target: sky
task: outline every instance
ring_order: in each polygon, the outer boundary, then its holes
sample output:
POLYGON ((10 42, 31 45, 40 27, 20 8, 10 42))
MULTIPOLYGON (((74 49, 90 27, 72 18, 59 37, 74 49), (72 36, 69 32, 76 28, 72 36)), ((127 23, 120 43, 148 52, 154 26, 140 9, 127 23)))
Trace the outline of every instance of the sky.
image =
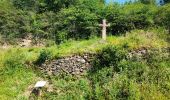
POLYGON ((131 1, 129 0, 106 0, 106 3, 108 3, 112 1, 121 3, 125 3, 127 1, 131 1))
MULTIPOLYGON (((112 1, 117 2, 121 4, 125 3, 127 1, 134 1, 132 0, 106 0, 106 3, 112 2, 114 2, 112 1)), ((158 5, 159 4, 159 0, 157 0, 158 5)))

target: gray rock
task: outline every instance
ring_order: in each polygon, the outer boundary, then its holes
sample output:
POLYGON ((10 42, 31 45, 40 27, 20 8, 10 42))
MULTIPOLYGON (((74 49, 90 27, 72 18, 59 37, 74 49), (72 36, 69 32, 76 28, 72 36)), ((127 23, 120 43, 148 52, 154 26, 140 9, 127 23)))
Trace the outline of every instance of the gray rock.
POLYGON ((41 71, 47 74, 50 74, 50 76, 52 72, 52 75, 57 75, 62 72, 65 71, 63 72, 69 73, 73 75, 82 75, 84 71, 90 69, 87 67, 90 67, 90 63, 87 62, 90 62, 93 57, 94 56, 89 54, 85 54, 81 56, 79 55, 75 55, 67 57, 59 58, 61 59, 53 60, 52 62, 45 65, 46 64, 42 65, 46 67, 43 67, 43 70, 45 71, 41 71))

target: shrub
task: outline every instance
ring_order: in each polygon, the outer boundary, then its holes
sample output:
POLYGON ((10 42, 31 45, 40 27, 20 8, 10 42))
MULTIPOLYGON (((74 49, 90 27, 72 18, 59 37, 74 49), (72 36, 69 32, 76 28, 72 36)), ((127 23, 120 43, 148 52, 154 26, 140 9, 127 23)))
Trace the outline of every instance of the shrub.
POLYGON ((169 34, 170 32, 170 4, 166 4, 168 5, 165 5, 159 8, 154 19, 156 24, 159 26, 163 26, 169 30, 169 34))
POLYGON ((142 29, 147 28, 151 26, 153 26, 153 18, 155 14, 156 9, 157 10, 156 6, 152 5, 147 5, 139 3, 134 3, 132 4, 126 4, 122 6, 121 5, 113 4, 106 6, 104 10, 105 10, 103 18, 104 17, 105 17, 111 25, 111 26, 108 31, 112 33, 113 34, 120 34, 124 33, 133 29, 142 29))
MULTIPOLYGON (((9 3, 6 1, 1 1, 0 4, 1 9, 0 12, 1 13, 0 18, 0 27, 1 29, 0 34, 5 37, 12 39, 19 38, 23 38, 31 34, 36 43, 42 39, 46 39, 55 40, 57 44, 58 44, 70 39, 88 39, 92 36, 97 36, 101 29, 98 25, 104 18, 112 25, 108 29, 108 33, 115 34, 123 34, 133 29, 142 29, 147 28, 153 25, 153 16, 155 15, 155 11, 157 10, 156 6, 152 5, 147 5, 139 3, 132 3, 123 5, 115 4, 105 5, 103 0, 75 0, 68 1, 68 0, 38 0, 37 1, 31 0, 13 0, 9 3)), ((165 18, 169 18, 168 16, 165 18)))
POLYGON ((115 79, 107 83, 103 86, 103 90, 104 90, 106 95, 104 96, 107 97, 109 99, 110 99, 114 98, 115 100, 119 99, 117 100, 139 100, 140 98, 140 91, 137 84, 134 82, 136 81, 130 80, 124 75, 121 75, 119 76, 115 79))
POLYGON ((38 1, 37 3, 38 0, 37 1, 33 0, 11 0, 14 6, 20 9, 29 10, 34 10, 36 8, 38 1))
POLYGON ((97 23, 96 19, 97 19, 96 15, 89 10, 88 9, 84 9, 77 7, 71 7, 67 9, 63 9, 58 13, 57 18, 58 21, 55 23, 56 29, 56 33, 57 43, 61 41, 67 40, 71 38, 74 39, 88 39, 89 37, 97 32, 96 27, 94 27, 97 23))
POLYGON ((106 16, 104 16, 111 25, 108 29, 108 33, 109 32, 113 34, 118 34, 125 33, 127 31, 131 30, 133 27, 133 23, 131 23, 129 22, 131 21, 126 19, 127 16, 125 16, 124 12, 121 12, 122 7, 120 5, 116 5, 112 4, 107 6, 106 6, 104 10, 105 10, 104 15, 106 16))
POLYGON ((165 64, 159 64, 158 66, 148 65, 147 62, 141 60, 141 62, 137 61, 123 60, 119 63, 118 68, 122 69, 118 72, 116 71, 111 67, 106 67, 101 70, 98 70, 97 72, 89 74, 89 77, 93 84, 92 83, 93 91, 93 98, 98 99, 131 99, 129 100, 133 99, 138 100, 142 98, 149 99, 150 99, 156 96, 157 95, 156 99, 164 98, 168 99, 170 97, 166 94, 170 93, 168 83, 169 85, 169 74, 170 74, 167 67, 168 63, 162 62, 162 60, 160 60, 160 61, 165 64))
POLYGON ((121 60, 125 59, 126 58, 125 55, 125 51, 121 50, 121 48, 116 47, 112 46, 108 46, 106 47, 100 51, 98 53, 94 60, 93 65, 94 66, 92 70, 95 71, 102 69, 102 68, 111 66, 117 71, 119 71, 119 67, 118 69, 117 66, 121 60))
POLYGON ((24 66, 25 56, 23 53, 23 52, 19 49, 15 50, 12 50, 14 51, 9 50, 7 55, 5 57, 3 62, 3 66, 5 67, 2 72, 2 73, 13 74, 15 70, 21 70, 25 65, 24 66))
MULTIPOLYGON (((67 100, 67 99, 72 100, 77 100, 92 99, 91 96, 92 96, 90 84, 88 80, 84 78, 76 79, 74 77, 70 76, 69 79, 66 80, 64 77, 64 79, 62 78, 58 78, 54 80, 52 80, 54 84, 53 83, 54 87, 54 91, 50 93, 46 93, 44 97, 42 98, 46 99, 48 98, 50 100, 58 99, 62 99, 67 100), (78 94, 80 95, 77 95, 78 94)), ((66 77, 66 76, 67 75, 63 76, 66 77)))
POLYGON ((50 51, 43 49, 40 53, 39 57, 38 58, 35 62, 35 64, 41 66, 46 60, 50 60, 52 56, 51 55, 50 51))
POLYGON ((29 26, 27 22, 28 20, 27 21, 27 16, 23 16, 27 14, 25 12, 16 10, 11 4, 12 3, 4 2, 6 1, 2 2, 1 0, 0 5, 0 9, 1 7, 0 12, 0 33, 3 37, 12 39, 15 38, 20 38, 26 36, 28 31, 27 32, 27 27, 25 26, 29 26))
POLYGON ((149 66, 146 64, 142 62, 132 61, 127 61, 129 60, 125 61, 121 61, 118 66, 118 67, 121 71, 119 72, 122 73, 126 74, 128 78, 135 80, 138 82, 141 82, 147 80, 149 71, 149 66))
POLYGON ((43 39, 47 39, 54 40, 55 35, 54 34, 54 22, 53 22, 55 18, 55 14, 52 12, 47 12, 40 14, 30 13, 30 22, 31 30, 30 32, 32 33, 33 39, 37 41, 38 40, 43 39))
POLYGON ((112 67, 106 67, 102 69, 97 71, 94 73, 89 73, 88 78, 92 81, 93 85, 96 84, 100 85, 100 86, 109 81, 112 80, 113 74, 114 74, 113 69, 112 67))

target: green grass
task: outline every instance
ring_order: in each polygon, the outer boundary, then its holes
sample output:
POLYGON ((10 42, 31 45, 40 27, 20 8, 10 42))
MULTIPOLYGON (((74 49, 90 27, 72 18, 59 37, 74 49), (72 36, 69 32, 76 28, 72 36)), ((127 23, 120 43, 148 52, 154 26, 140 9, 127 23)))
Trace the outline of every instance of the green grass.
POLYGON ((1 85, 0 88, 0 95, 1 93, 0 98, 2 100, 13 100, 14 98, 17 99, 22 98, 20 97, 24 96, 24 92, 28 91, 27 89, 29 85, 34 84, 35 84, 36 80, 37 82, 37 77, 35 73, 30 69, 20 68, 16 69, 12 74, 8 75, 8 72, 5 73, 5 75, 1 75, 0 84, 1 85))
MULTIPOLYGON (((54 91, 50 93, 44 93, 42 99, 54 100, 57 99, 65 99, 63 100, 71 99, 75 100, 76 99, 80 100, 87 99, 116 99, 121 99, 138 100, 142 98, 148 100, 166 100, 170 99, 169 95, 170 91, 170 80, 168 79, 170 70, 169 69, 169 60, 162 60, 157 57, 153 57, 158 60, 152 60, 151 58, 152 63, 147 63, 146 60, 140 62, 136 61, 123 61, 118 64, 124 68, 130 70, 122 70, 122 72, 113 71, 109 66, 98 71, 94 73, 88 73, 84 76, 80 78, 68 75, 64 75, 52 77, 51 78, 54 87, 54 91), (139 77, 137 72, 141 71, 145 72, 139 77), (156 79, 160 79, 160 83, 156 83, 156 79)), ((137 49, 145 47, 148 48, 157 48, 168 47, 169 45, 168 41, 166 40, 167 36, 163 30, 160 29, 156 30, 145 31, 141 30, 135 30, 126 34, 125 36, 109 36, 106 43, 102 43, 100 38, 95 38, 87 40, 75 41, 69 41, 60 45, 55 45, 48 47, 34 47, 26 48, 16 47, 12 47, 8 49, 1 49, 0 52, 0 100, 12 100, 14 99, 19 100, 28 99, 28 96, 24 95, 30 85, 35 84, 36 81, 44 77, 39 75, 39 73, 34 68, 33 64, 38 58, 42 50, 49 51, 52 59, 60 57, 65 56, 87 52, 96 53, 108 45, 110 45, 122 48, 123 46, 127 50, 137 49)))

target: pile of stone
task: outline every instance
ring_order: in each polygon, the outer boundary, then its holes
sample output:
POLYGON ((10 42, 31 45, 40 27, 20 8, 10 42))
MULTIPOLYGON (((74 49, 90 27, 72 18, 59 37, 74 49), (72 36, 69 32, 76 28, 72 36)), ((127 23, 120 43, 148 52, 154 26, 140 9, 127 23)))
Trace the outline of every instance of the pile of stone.
POLYGON ((137 60, 141 59, 145 58, 145 57, 148 52, 149 51, 145 48, 141 48, 141 49, 130 51, 127 56, 129 60, 130 59, 139 59, 137 60))
MULTIPOLYGON (((88 54, 79 55, 75 55, 69 56, 54 60, 50 62, 46 61, 40 68, 42 71, 44 73, 48 75, 57 75, 61 73, 65 73, 73 75, 82 75, 88 70, 92 67, 92 61, 95 56, 95 54, 90 54, 86 53, 88 54)), ((141 60, 146 59, 151 56, 148 55, 156 55, 160 54, 163 58, 169 58, 170 54, 170 48, 152 49, 145 48, 141 48, 137 50, 134 50, 128 53, 127 58, 133 60, 141 60)))
POLYGON ((83 75, 85 71, 86 71, 91 68, 91 63, 94 56, 94 54, 85 54, 81 55, 74 55, 66 57, 61 58, 56 60, 51 61, 50 63, 48 62, 47 62, 40 67, 40 69, 41 69, 43 73, 50 75, 57 75, 64 72, 65 73, 71 74, 74 75, 83 75))
POLYGON ((149 58, 149 55, 160 55, 160 53, 162 57, 166 57, 166 58, 170 56, 170 48, 169 47, 165 47, 163 48, 149 48, 151 49, 147 48, 142 48, 135 50, 132 51, 128 53, 127 57, 129 58, 127 59, 133 59, 138 60, 147 59, 148 56, 149 58))

